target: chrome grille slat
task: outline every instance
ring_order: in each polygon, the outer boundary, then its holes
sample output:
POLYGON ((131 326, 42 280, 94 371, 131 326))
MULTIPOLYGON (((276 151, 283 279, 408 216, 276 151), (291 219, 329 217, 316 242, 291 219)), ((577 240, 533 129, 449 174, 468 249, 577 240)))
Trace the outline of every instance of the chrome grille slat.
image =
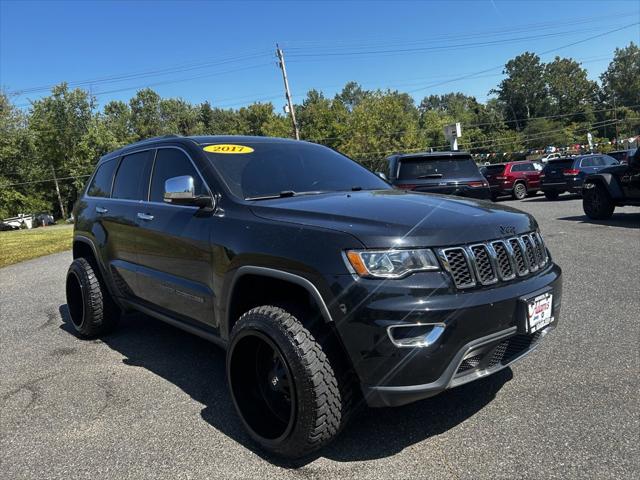
POLYGON ((455 247, 442 250, 442 255, 445 261, 445 266, 452 276, 457 287, 460 288, 470 288, 476 285, 475 279, 468 255, 465 249, 461 247, 455 247))
POLYGON ((524 248, 521 242, 518 238, 511 238, 508 242, 513 252, 514 259, 516 263, 516 270, 518 276, 526 276, 529 272, 528 264, 525 257, 524 252, 524 248))
POLYGON ((469 258, 472 259, 472 264, 475 270, 476 277, 482 285, 489 285, 497 282, 498 280, 495 268, 488 249, 486 245, 482 244, 469 246, 468 250, 469 258))
POLYGON ((506 281, 512 280, 516 275, 516 269, 513 257, 513 253, 504 241, 501 240, 492 242, 491 245, 496 253, 497 264, 501 280, 506 281))
POLYGON ((455 285, 458 289, 465 289, 480 286, 486 286, 494 284, 500 281, 507 282, 519 277, 523 277, 542 269, 549 261, 548 255, 541 236, 536 231, 503 240, 501 239, 481 243, 447 248, 437 250, 438 256, 445 269, 451 274, 455 285))

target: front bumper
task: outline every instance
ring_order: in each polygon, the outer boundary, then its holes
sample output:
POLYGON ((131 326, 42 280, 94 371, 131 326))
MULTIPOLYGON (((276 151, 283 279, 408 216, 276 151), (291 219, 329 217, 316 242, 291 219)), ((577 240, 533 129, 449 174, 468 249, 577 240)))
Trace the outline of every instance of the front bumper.
POLYGON ((436 272, 415 274, 402 280, 382 281, 350 278, 351 286, 334 283, 334 288, 341 288, 342 296, 337 300, 347 315, 335 324, 358 378, 367 403, 372 407, 398 406, 435 395, 445 390, 491 374, 509 365, 536 347, 541 337, 554 328, 558 324, 562 297, 561 269, 551 262, 547 267, 532 276, 513 282, 461 292, 452 287, 446 276, 436 272), (446 327, 435 343, 424 347, 400 348, 391 341, 386 331, 390 325, 438 323, 446 327), (523 300, 547 291, 553 291, 553 322, 540 333, 528 336, 524 322, 523 300))

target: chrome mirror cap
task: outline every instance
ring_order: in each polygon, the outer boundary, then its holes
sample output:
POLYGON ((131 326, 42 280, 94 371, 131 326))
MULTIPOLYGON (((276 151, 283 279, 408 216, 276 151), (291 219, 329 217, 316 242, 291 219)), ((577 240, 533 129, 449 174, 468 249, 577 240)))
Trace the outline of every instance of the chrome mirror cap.
POLYGON ((196 197, 195 192, 194 179, 190 176, 179 176, 170 178, 165 181, 164 201, 168 203, 189 203, 194 201, 196 197))

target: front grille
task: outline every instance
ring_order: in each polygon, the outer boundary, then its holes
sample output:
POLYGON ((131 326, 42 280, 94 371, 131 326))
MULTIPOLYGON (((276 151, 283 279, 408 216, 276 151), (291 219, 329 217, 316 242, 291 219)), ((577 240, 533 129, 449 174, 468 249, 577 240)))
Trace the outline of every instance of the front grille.
POLYGON ((548 256, 542 239, 539 233, 535 232, 504 240, 497 240, 469 246, 460 246, 438 250, 439 257, 444 267, 452 276, 455 286, 460 289, 470 288, 482 285, 490 285, 500 281, 509 281, 515 278, 525 276, 542 268, 548 263, 548 256))

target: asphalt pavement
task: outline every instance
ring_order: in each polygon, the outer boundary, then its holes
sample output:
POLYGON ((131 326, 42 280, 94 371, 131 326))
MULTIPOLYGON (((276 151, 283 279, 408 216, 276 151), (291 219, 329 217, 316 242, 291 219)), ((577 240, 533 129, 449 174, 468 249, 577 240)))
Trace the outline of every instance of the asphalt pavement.
POLYGON ((142 479, 253 478, 257 479, 410 478, 533 478, 640 478, 640 208, 618 208, 611 221, 591 222, 583 214, 580 200, 570 196, 551 203, 539 197, 503 202, 534 214, 555 260, 564 270, 563 312, 559 328, 545 338, 536 352, 500 373, 421 402, 394 409, 364 409, 333 444, 321 451, 317 458, 294 465, 279 463, 258 451, 243 430, 232 405, 224 378, 224 352, 212 344, 140 314, 126 317, 117 332, 99 341, 78 340, 66 322, 64 277, 72 255, 67 251, 0 269, 0 479, 142 479))

